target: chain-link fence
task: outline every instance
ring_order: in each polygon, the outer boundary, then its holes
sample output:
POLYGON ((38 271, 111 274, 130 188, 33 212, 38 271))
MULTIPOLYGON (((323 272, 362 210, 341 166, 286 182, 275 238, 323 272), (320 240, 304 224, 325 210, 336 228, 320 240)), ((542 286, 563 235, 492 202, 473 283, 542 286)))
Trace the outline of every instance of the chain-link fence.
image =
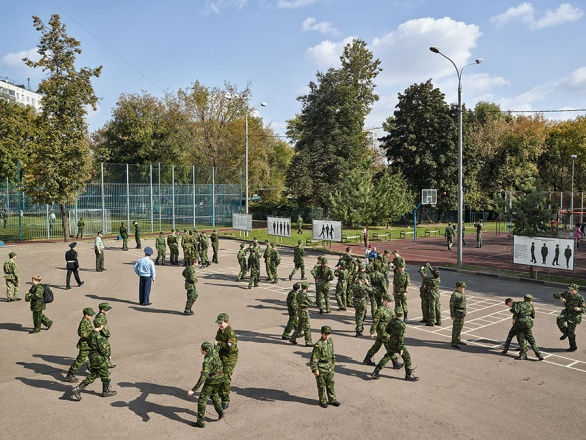
MULTIPOLYGON (((132 222, 137 221, 142 232, 168 231, 172 228, 187 229, 197 227, 211 227, 231 225, 233 212, 241 212, 243 204, 241 169, 202 168, 156 164, 150 165, 98 164, 92 175, 91 181, 72 204, 67 204, 65 214, 68 220, 69 233, 71 237, 94 235, 101 230, 106 234, 118 234, 122 221, 128 225, 129 233, 133 233, 132 222)), ((48 239, 62 237, 62 214, 59 205, 38 205, 19 189, 19 184, 6 180, 0 183, 0 241, 19 241, 35 239, 48 239)))

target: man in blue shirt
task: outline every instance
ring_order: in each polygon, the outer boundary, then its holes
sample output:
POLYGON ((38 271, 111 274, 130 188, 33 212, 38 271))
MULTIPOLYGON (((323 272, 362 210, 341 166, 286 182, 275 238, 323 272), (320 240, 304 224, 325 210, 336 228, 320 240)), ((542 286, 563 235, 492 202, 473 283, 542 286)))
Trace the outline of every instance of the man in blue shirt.
POLYGON ((147 306, 151 305, 150 298, 151 284, 155 282, 156 274, 155 266, 150 257, 153 253, 152 247, 146 247, 144 250, 145 256, 139 259, 134 266, 134 271, 140 277, 139 286, 139 301, 141 305, 147 306))

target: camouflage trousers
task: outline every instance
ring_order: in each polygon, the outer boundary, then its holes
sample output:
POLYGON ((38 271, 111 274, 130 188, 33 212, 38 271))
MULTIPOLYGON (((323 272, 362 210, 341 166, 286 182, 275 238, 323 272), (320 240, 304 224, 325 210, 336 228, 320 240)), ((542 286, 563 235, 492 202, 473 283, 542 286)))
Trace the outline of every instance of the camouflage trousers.
POLYGON ((18 298, 19 288, 19 281, 12 280, 10 279, 6 279, 6 295, 8 299, 13 299, 18 298))
POLYGON ((170 263, 173 264, 178 264, 179 252, 178 247, 175 245, 171 246, 169 246, 170 259, 170 263))
POLYGON ((403 310, 404 314, 408 314, 408 310, 407 295, 403 295, 402 292, 400 295, 393 293, 396 308, 397 307, 401 307, 403 310))
POLYGON ((209 263, 208 249, 202 249, 200 253, 201 264, 204 265, 209 263))
POLYGON ((330 285, 329 283, 317 282, 316 285, 316 301, 317 307, 321 310, 325 310, 328 314, 330 311, 330 294, 329 296, 330 285))
POLYGON ((333 366, 328 363, 318 364, 318 368, 319 374, 316 378, 317 385, 318 391, 318 398, 320 403, 334 403, 338 399, 336 399, 334 383, 334 370, 333 366))
POLYGON ((191 312, 193 306, 198 297, 198 293, 196 289, 192 289, 194 290, 187 290, 187 298, 184 313, 188 313, 191 312))
POLYGON ((477 247, 482 247, 482 234, 477 234, 477 238, 476 239, 477 243, 477 247))
POLYGON ((432 295, 428 301, 428 322, 433 323, 437 325, 441 325, 441 310, 440 299, 439 295, 432 295))
POLYGON ((563 334, 568 336, 569 342, 571 348, 576 346, 576 338, 575 331, 576 327, 579 323, 574 316, 569 316, 566 310, 563 310, 556 320, 558 327, 563 334))
POLYGON ((79 349, 79 352, 77 357, 76 358, 68 371, 68 375, 75 375, 75 374, 82 365, 86 362, 88 362, 88 356, 90 351, 88 347, 87 349, 81 348, 83 349, 79 349))
POLYGON ((377 294, 376 290, 373 290, 373 291, 369 293, 371 309, 371 315, 373 319, 375 314, 378 308, 378 305, 377 294))
POLYGON ((239 281, 245 278, 247 273, 247 266, 245 258, 244 260, 240 261, 239 260, 240 269, 239 276, 238 274, 237 280, 239 281))
POLYGON ((212 258, 212 262, 217 263, 218 263, 218 258, 219 244, 218 246, 217 244, 212 246, 213 254, 212 258))
POLYGON ((289 318, 285 328, 282 335, 282 339, 288 339, 292 331, 296 329, 298 322, 298 316, 295 312, 295 314, 289 313, 289 318))
POLYGON ((135 235, 135 237, 136 247, 140 249, 141 247, 142 249, 141 236, 139 235, 135 235))
POLYGON ((273 282, 277 282, 278 280, 278 266, 275 264, 271 263, 270 267, 271 269, 271 279, 273 282))
POLYGON ((127 235, 125 238, 123 235, 122 240, 122 249, 124 250, 128 250, 128 239, 127 235))
POLYGON ((231 379, 235 368, 236 362, 223 361, 223 372, 224 378, 223 382, 219 386, 219 395, 222 403, 230 403, 230 397, 231 379))
POLYGON ((34 328, 33 330, 35 333, 40 332, 41 328, 41 324, 47 326, 45 327, 49 327, 52 323, 42 311, 33 311, 33 322, 34 328))
POLYGON ((253 286, 255 287, 258 286, 259 282, 260 274, 260 269, 258 266, 252 265, 250 269, 251 273, 249 282, 248 286, 249 288, 253 286))
POLYGON ((401 351, 403 352, 401 356, 403 359, 405 368, 410 370, 412 365, 411 362, 411 358, 409 353, 405 346, 402 344, 390 341, 385 341, 384 344, 386 350, 386 354, 383 357, 378 363, 377 367, 381 369, 392 359, 397 359, 401 351))
POLYGON ((305 276, 305 270, 304 261, 302 260, 299 262, 295 262, 294 265, 295 265, 290 275, 291 279, 294 276, 298 269, 302 270, 301 271, 301 277, 304 278, 305 276))
POLYGON ((383 346, 384 342, 380 335, 377 335, 377 336, 374 343, 367 353, 367 357, 372 358, 380 349, 383 346))
POLYGON ((445 239, 447 239, 447 245, 449 250, 451 250, 451 249, 453 245, 453 236, 449 236, 445 239))
POLYGON ((526 356, 527 352, 527 346, 529 342, 529 344, 537 357, 541 354, 538 348, 535 340, 532 333, 533 322, 525 322, 528 320, 521 320, 521 322, 518 322, 518 331, 517 336, 520 347, 520 356, 526 356))
POLYGON ((81 382, 86 386, 94 382, 97 379, 98 375, 103 383, 110 383, 110 376, 107 359, 100 357, 102 361, 98 362, 96 360, 90 361, 90 373, 88 377, 81 382))
POLYGON ((452 336, 451 343, 454 344, 460 342, 461 342, 461 332, 463 328, 464 324, 464 316, 457 316, 453 318, 452 329, 452 336))
POLYGON ((301 309, 299 312, 297 325, 289 341, 295 341, 303 333, 306 345, 312 344, 312 340, 311 333, 309 311, 306 309, 301 309))
POLYGON ((426 292, 420 292, 421 305, 422 313, 422 320, 427 322, 431 322, 429 319, 429 298, 426 292))
POLYGON ((183 257, 184 265, 187 266, 190 264, 191 264, 191 259, 193 258, 193 254, 189 248, 188 247, 184 247, 183 250, 183 257))
POLYGON ((362 298, 358 297, 353 297, 353 303, 355 310, 356 332, 362 333, 364 320, 366 316, 367 310, 367 298, 365 297, 362 298))
POLYGON ((205 382, 200 393, 198 400, 198 407, 197 422, 203 425, 205 424, 205 415, 207 403, 211 397, 215 411, 219 414, 223 411, 222 402, 220 395, 220 391, 223 384, 221 383, 211 383, 205 382))
POLYGON ((346 310, 348 302, 347 299, 347 285, 348 285, 347 281, 338 281, 337 285, 336 286, 336 291, 335 295, 338 307, 342 310, 346 310))
POLYGON ((266 263, 265 261, 265 267, 267 275, 267 277, 269 280, 273 280, 273 273, 271 263, 267 261, 266 263))
POLYGON ((166 257, 166 248, 157 248, 157 263, 159 259, 163 260, 161 261, 163 264, 166 257))

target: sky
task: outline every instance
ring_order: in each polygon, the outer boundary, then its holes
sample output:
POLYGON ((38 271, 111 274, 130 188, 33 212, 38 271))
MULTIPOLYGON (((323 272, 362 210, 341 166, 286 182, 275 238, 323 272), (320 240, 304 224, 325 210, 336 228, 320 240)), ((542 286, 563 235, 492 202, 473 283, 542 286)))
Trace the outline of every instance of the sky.
POLYGON ((432 46, 439 48, 459 69, 482 58, 483 63, 466 66, 462 74, 462 101, 469 109, 481 100, 496 103, 503 110, 531 112, 542 111, 549 119, 570 119, 586 114, 586 59, 582 45, 586 39, 586 3, 582 0, 561 1, 553 0, 516 1, 490 0, 103 0, 91 2, 80 0, 0 0, 0 79, 8 78, 18 84, 29 84, 34 91, 45 74, 25 66, 21 57, 33 57, 41 34, 33 28, 32 16, 38 16, 47 24, 52 14, 59 13, 69 35, 81 42, 82 54, 77 57, 77 68, 103 66, 102 75, 92 82, 99 100, 98 111, 88 114, 89 131, 97 130, 108 121, 120 95, 146 92, 159 97, 187 88, 197 80, 206 86, 223 88, 226 81, 242 91, 249 84, 252 94, 250 107, 266 101, 267 107, 258 108, 259 115, 277 134, 284 135, 287 121, 302 109, 297 97, 306 93, 308 83, 315 80, 316 73, 339 67, 343 47, 354 38, 362 39, 381 62, 382 71, 376 79, 376 93, 381 97, 366 120, 365 129, 372 129, 377 137, 383 136, 382 123, 394 112, 399 96, 409 86, 430 80, 445 94, 448 104, 457 102, 458 78, 455 66, 440 55, 428 50, 432 46))

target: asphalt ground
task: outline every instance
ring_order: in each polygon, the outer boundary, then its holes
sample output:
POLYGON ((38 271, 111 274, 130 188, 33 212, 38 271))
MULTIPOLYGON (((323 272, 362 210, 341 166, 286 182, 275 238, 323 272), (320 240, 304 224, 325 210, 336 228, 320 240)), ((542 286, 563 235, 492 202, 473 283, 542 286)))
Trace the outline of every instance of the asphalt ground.
MULTIPOLYGON (((336 351, 336 393, 342 407, 319 408, 315 380, 308 365, 311 348, 280 340, 287 318, 285 298, 292 284, 287 278, 292 266, 292 250, 283 248, 279 284, 262 283, 249 291, 244 282, 236 282, 238 240, 220 240, 220 263, 198 271, 199 280, 195 316, 182 316, 185 299, 181 267, 158 266, 149 308, 138 305, 138 279, 131 266, 142 254, 140 250, 121 251, 119 241, 106 239, 105 272, 95 273, 92 242, 79 242, 82 285, 65 291, 64 252, 69 248, 63 243, 28 244, 3 247, 0 256, 6 260, 9 251, 16 251, 21 277, 21 298, 28 291, 31 276, 40 273, 56 294, 55 301, 47 306, 46 315, 55 322, 51 329, 31 336, 32 316, 27 302, 0 302, 0 414, 2 438, 13 439, 49 438, 120 439, 125 438, 178 439, 198 437, 216 439, 382 438, 427 439, 583 438, 584 381, 586 370, 586 323, 577 327, 578 352, 568 353, 555 322, 561 303, 551 297, 556 288, 471 274, 442 271, 442 327, 427 327, 420 323, 419 291, 420 279, 408 239, 397 246, 406 257, 412 282, 409 294, 409 323, 405 337, 419 382, 404 382, 404 370, 384 369, 378 382, 369 378, 373 368, 361 363, 372 342, 368 337, 355 338, 353 309, 320 315, 314 308, 310 313, 314 343, 319 337, 319 327, 330 324, 336 351), (212 405, 208 404, 205 429, 191 428, 197 412, 196 399, 185 394, 197 381, 202 360, 199 347, 203 341, 213 341, 217 328, 214 320, 219 312, 226 312, 239 337, 240 357, 232 380, 232 402, 223 420, 218 421, 212 405), (77 352, 77 329, 84 307, 96 307, 105 300, 114 306, 108 315, 114 364, 111 377, 116 396, 102 399, 99 379, 83 391, 81 403, 70 399, 71 385, 62 381, 77 352), (503 300, 508 296, 520 300, 525 292, 534 294, 537 315, 533 333, 546 359, 539 363, 530 350, 528 361, 516 361, 514 349, 507 356, 500 353, 512 320, 503 300), (469 344, 459 351, 450 347, 449 297, 458 278, 467 281, 468 312, 462 337, 469 344)), ((305 265, 308 273, 319 253, 309 250, 305 265)), ((146 239, 142 246, 153 245, 155 239, 146 239)), ((422 246, 436 239, 416 242, 422 246)), ((374 357, 377 362, 383 354, 382 350, 374 357)))

